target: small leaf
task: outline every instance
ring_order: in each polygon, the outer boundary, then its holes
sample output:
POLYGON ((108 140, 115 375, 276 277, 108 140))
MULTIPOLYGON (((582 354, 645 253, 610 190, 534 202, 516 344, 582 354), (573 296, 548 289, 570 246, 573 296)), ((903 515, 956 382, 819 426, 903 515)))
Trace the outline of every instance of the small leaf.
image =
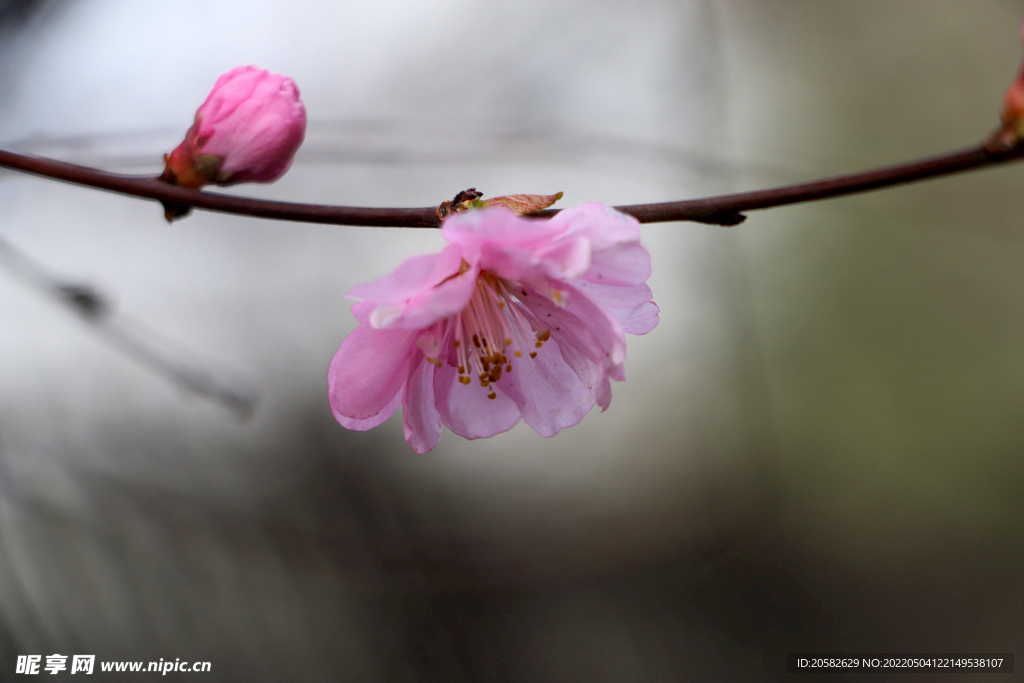
POLYGON ((502 206, 511 210, 518 215, 524 215, 550 207, 564 195, 561 191, 556 194, 548 195, 516 194, 497 197, 477 202, 483 207, 502 206))

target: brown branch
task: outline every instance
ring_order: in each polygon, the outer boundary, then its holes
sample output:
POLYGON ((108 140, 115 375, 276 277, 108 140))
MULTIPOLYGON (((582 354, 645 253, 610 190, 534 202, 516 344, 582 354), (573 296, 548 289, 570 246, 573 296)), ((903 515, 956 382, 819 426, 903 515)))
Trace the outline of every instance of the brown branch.
POLYGON ((155 178, 111 174, 94 169, 49 159, 18 154, 0 150, 0 166, 50 178, 127 195, 157 200, 162 203, 218 212, 272 219, 317 223, 389 227, 438 227, 438 222, 434 214, 435 207, 416 209, 390 208, 347 207, 260 200, 195 190, 168 184, 155 178))
POLYGON ((740 212, 837 197, 985 167, 1024 158, 1024 145, 1019 144, 1010 150, 992 151, 986 145, 923 160, 822 180, 763 190, 673 202, 633 205, 616 208, 636 217, 642 223, 682 220, 690 220, 733 226, 744 219, 740 212))
MULTIPOLYGON (((438 227, 435 207, 415 208, 384 208, 350 207, 268 201, 194 190, 170 185, 154 178, 123 176, 58 161, 0 150, 0 166, 53 179, 138 197, 153 199, 166 204, 232 214, 302 222, 387 227, 438 227)), ((735 225, 745 219, 741 212, 840 196, 976 169, 1024 158, 1024 143, 1008 149, 993 149, 990 144, 927 159, 834 178, 770 189, 671 202, 619 206, 615 208, 636 217, 640 222, 691 221, 722 225, 735 225)), ((555 215, 558 209, 549 209, 530 215, 540 217, 555 215)))

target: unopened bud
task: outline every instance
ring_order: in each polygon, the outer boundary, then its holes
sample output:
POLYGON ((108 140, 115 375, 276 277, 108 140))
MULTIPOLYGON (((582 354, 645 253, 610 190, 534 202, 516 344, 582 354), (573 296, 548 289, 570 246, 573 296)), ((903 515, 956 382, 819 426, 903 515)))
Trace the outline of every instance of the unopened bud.
POLYGON ((295 83, 290 79, 253 66, 237 67, 220 77, 204 103, 197 110, 194 123, 179 146, 165 157, 166 168, 161 178, 170 183, 197 189, 206 184, 228 185, 244 182, 271 182, 282 176, 290 166, 294 155, 304 139, 306 124, 306 114, 295 83))
POLYGON ((1004 106, 1002 117, 1004 125, 1013 128, 1019 137, 1024 133, 1024 70, 1022 70, 1008 88, 1004 97, 1004 106))
MULTIPOLYGON (((985 144, 985 148, 991 152, 1002 153, 1007 152, 1018 146, 1024 138, 1024 62, 1022 62, 1017 74, 1005 92, 1003 108, 1001 116, 1002 126, 989 137, 985 144)), ((1024 25, 1022 25, 1022 41, 1024 41, 1024 25)))

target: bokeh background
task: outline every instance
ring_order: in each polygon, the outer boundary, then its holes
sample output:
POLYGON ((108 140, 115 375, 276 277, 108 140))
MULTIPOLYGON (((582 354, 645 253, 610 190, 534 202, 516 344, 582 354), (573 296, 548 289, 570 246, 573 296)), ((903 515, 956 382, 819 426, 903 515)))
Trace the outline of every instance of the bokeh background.
MULTIPOLYGON (((12 679, 16 654, 95 654, 99 660, 208 660, 213 672, 178 676, 221 681, 580 682, 782 680, 787 651, 1024 651, 1024 171, 1017 165, 834 201, 754 213, 737 229, 678 223, 646 226, 662 323, 652 334, 630 340, 627 383, 615 385, 612 408, 547 441, 525 427, 476 443, 445 433, 438 449, 423 457, 407 449, 399 418, 363 434, 336 425, 326 401, 325 368, 353 324, 345 291, 442 242, 437 232, 287 224, 202 213, 168 226, 154 204, 0 170, 0 679, 12 679), (61 303, 60 285, 74 285, 105 304, 90 316, 61 303)), ((312 122, 293 169, 278 184, 231 189, 250 196, 351 205, 426 206, 473 185, 488 194, 565 192, 564 204, 646 202, 752 189, 868 168, 975 144, 996 125, 1001 95, 1020 61, 1021 3, 1014 0, 742 0, 302 1, 2 0, 0 4, 0 140, 2 147, 125 172, 156 174, 220 72, 250 62, 295 78, 312 122)), ((835 674, 818 680, 872 680, 835 674)))

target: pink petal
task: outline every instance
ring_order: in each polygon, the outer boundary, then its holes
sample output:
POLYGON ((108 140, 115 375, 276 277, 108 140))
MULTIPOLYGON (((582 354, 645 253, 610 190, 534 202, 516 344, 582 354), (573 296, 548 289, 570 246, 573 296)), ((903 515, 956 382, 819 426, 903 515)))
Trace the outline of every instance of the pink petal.
MULTIPOLYGON (((612 396, 610 377, 608 374, 602 374, 596 383, 593 391, 596 403, 601 407, 601 412, 605 411, 609 408, 612 396)), ((616 378, 618 381, 625 381, 624 375, 616 378)))
POLYGON ((530 274, 536 273, 544 275, 548 274, 543 264, 537 256, 535 250, 498 245, 490 243, 484 243, 480 248, 479 262, 481 269, 485 269, 507 280, 514 281, 522 281, 530 274))
POLYGON ((201 132, 231 115, 240 104, 250 98, 255 90, 263 70, 253 66, 242 66, 235 68, 219 77, 207 98, 199 108, 197 114, 201 115, 203 123, 201 132))
POLYGON ((462 262, 461 251, 456 247, 448 247, 440 253, 419 256, 408 259, 390 274, 368 283, 356 285, 347 295, 353 298, 370 300, 378 304, 403 304, 414 297, 423 293, 458 272, 462 262))
POLYGON ((459 213, 446 219, 442 227, 442 234, 450 244, 462 246, 469 255, 478 256, 486 245, 490 244, 500 248, 526 252, 531 252, 550 243, 557 231, 553 231, 548 221, 520 217, 506 209, 500 207, 459 213))
POLYGON ((620 366, 625 360, 626 344, 625 333, 620 324, 613 314, 588 297, 580 290, 570 287, 563 309, 568 315, 564 316, 572 327, 577 319, 589 331, 598 347, 604 351, 607 362, 620 366))
MULTIPOLYGON (((586 273, 591 266, 592 255, 590 241, 586 238, 579 235, 565 239, 561 239, 537 251, 536 257, 543 265, 544 274, 555 279, 566 280, 576 279, 586 273)), ((520 276, 513 279, 520 281, 529 278, 529 273, 524 273, 520 276)))
POLYGON ((332 413, 337 421, 345 428, 357 431, 366 431, 378 426, 391 417, 401 404, 404 392, 400 390, 386 407, 378 414, 368 419, 360 420, 349 418, 342 415, 335 410, 332 404, 332 413))
POLYGON ((613 284, 632 285, 644 283, 650 277, 651 271, 650 253, 640 244, 640 224, 635 218, 598 203, 592 202, 563 210, 552 219, 552 223, 566 223, 565 235, 581 235, 589 239, 592 250, 591 266, 583 278, 601 284, 613 284))
POLYGON ((620 286, 597 284, 582 279, 572 282, 573 286, 580 290, 583 294, 616 317, 627 334, 641 335, 650 332, 659 322, 659 307, 651 300, 652 292, 646 284, 640 284, 629 286, 620 286))
POLYGON ((625 359, 626 340, 624 331, 614 315, 591 299, 581 290, 568 283, 550 283, 551 290, 557 288, 563 292, 560 305, 538 291, 536 296, 527 285, 523 288, 530 294, 521 298, 522 303, 526 305, 544 328, 550 330, 553 337, 560 335, 573 335, 575 340, 570 346, 586 351, 591 356, 612 364, 621 364, 625 359))
POLYGON ((306 123, 305 111, 298 102, 295 94, 295 100, 279 103, 251 100, 239 105, 234 114, 234 121, 221 123, 217 132, 203 150, 224 157, 225 161, 219 171, 219 177, 224 181, 232 183, 245 182, 269 182, 281 176, 291 165, 294 155, 304 138, 306 123))
POLYGON ((453 277, 413 298, 403 305, 380 306, 370 317, 371 324, 382 329, 419 329, 427 327, 458 313, 467 305, 473 293, 479 273, 478 268, 474 267, 463 273, 453 277))
POLYGON ((550 220, 552 230, 586 236, 591 242, 592 248, 597 252, 618 244, 633 242, 639 242, 641 235, 640 223, 633 217, 596 202, 589 202, 563 210, 550 220))
MULTIPOLYGON (((329 368, 328 377, 330 403, 335 416, 362 423, 379 418, 376 424, 384 421, 397 406, 395 399, 407 378, 411 357, 419 351, 415 348, 416 332, 404 330, 382 331, 362 324, 343 341, 329 368)), ((363 301, 352 308, 356 317, 365 319, 366 308, 363 301)))
POLYGON ((556 341, 563 358, 576 374, 584 386, 593 393, 602 409, 606 409, 610 403, 610 389, 607 385, 607 377, 618 380, 624 379, 625 339, 622 327, 614 317, 592 301, 581 291, 566 285, 562 286, 567 288, 563 306, 559 306, 538 292, 526 288, 527 294, 520 299, 522 303, 542 326, 550 331, 552 339, 556 341))
POLYGON ((592 255, 590 267, 581 277, 586 280, 602 285, 636 285, 645 283, 651 275, 651 257, 647 249, 637 242, 617 244, 601 250, 595 250, 592 255))
POLYGON ((503 393, 516 404, 526 423, 542 436, 551 438, 562 429, 578 424, 594 405, 594 396, 564 359, 557 344, 549 341, 537 350, 535 358, 524 357, 512 359, 512 373, 505 373, 495 385, 499 398, 503 393))
MULTIPOLYGON (((519 409, 513 401, 498 390, 496 399, 487 399, 488 390, 475 381, 467 385, 459 384, 457 369, 446 364, 434 372, 434 392, 436 406, 444 423, 455 433, 468 439, 485 438, 507 431, 517 424, 522 417, 519 409)), ((506 382, 504 377, 498 384, 506 382)))
POLYGON ((571 236, 561 239, 565 226, 552 225, 550 221, 522 218, 506 210, 496 208, 487 210, 476 210, 450 217, 442 229, 448 242, 461 246, 469 257, 479 260, 480 267, 511 281, 521 281, 537 274, 563 279, 574 279, 584 273, 590 265, 591 244, 586 236, 571 236))
POLYGON ((406 442, 418 453, 425 454, 437 446, 441 435, 441 418, 435 406, 433 379, 435 366, 425 362, 421 354, 417 354, 417 358, 413 363, 409 373, 402 402, 403 414, 403 424, 406 442))
POLYGON ((588 240, 582 236, 559 241, 553 241, 530 249, 516 248, 489 243, 482 245, 480 259, 480 267, 495 274, 504 279, 515 282, 525 282, 541 279, 570 280, 578 277, 587 271, 590 265, 590 246, 588 240))
POLYGON ((584 388, 591 392, 595 399, 602 398, 599 404, 604 411, 610 404, 610 385, 607 378, 607 353, 602 351, 584 325, 574 316, 563 316, 558 321, 558 325, 551 330, 552 338, 567 365, 571 368, 584 388))

